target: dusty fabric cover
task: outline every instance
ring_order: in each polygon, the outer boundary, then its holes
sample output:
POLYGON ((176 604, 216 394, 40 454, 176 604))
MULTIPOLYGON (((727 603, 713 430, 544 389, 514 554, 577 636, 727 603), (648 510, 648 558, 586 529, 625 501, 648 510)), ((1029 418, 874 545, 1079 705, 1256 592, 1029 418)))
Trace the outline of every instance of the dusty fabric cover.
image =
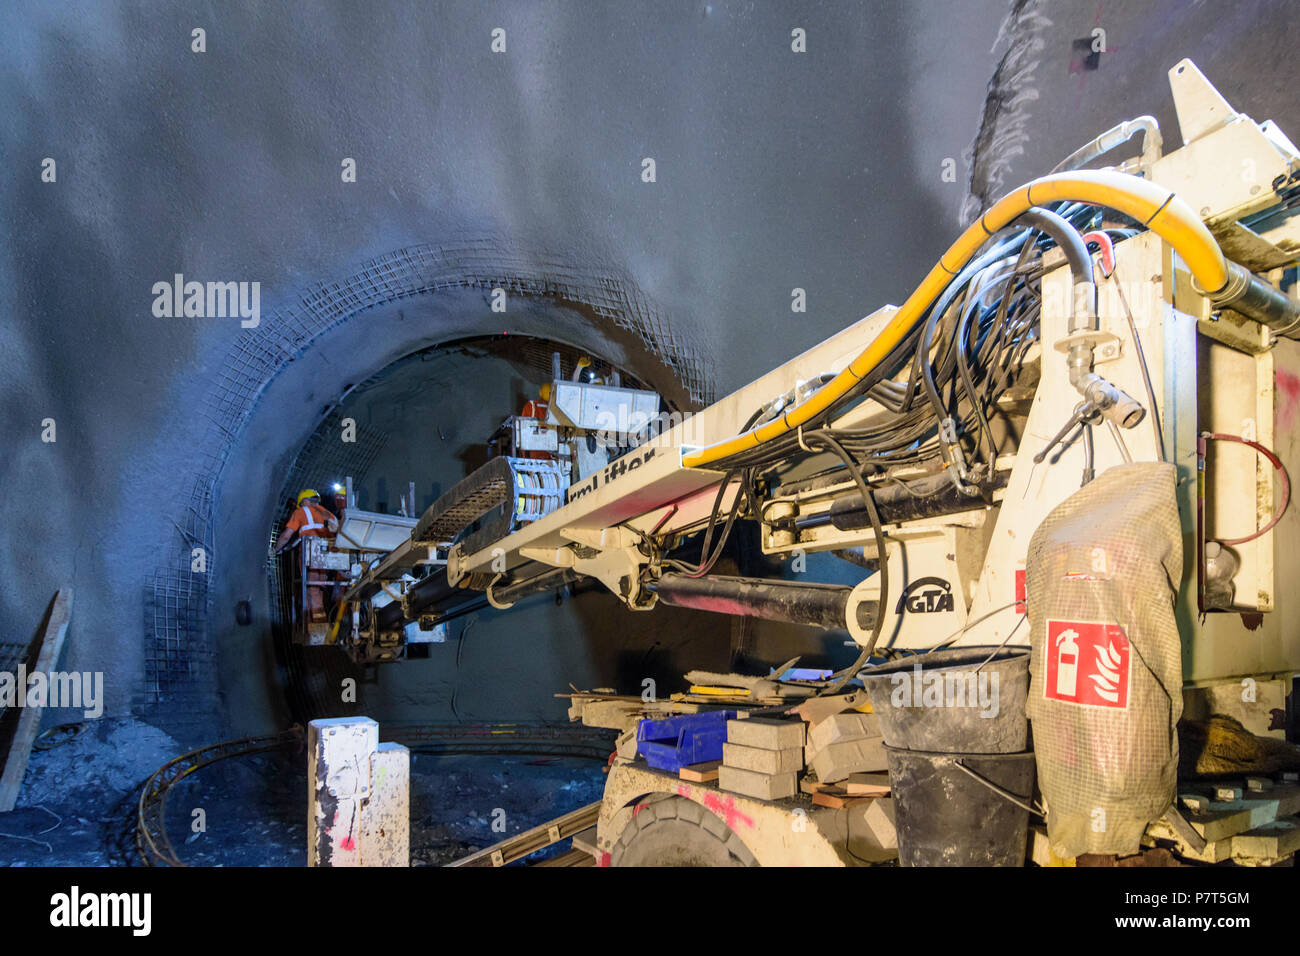
POLYGON ((1180 641, 1173 608, 1182 574, 1181 531, 1175 496, 1175 468, 1163 463, 1140 462, 1110 468, 1053 510, 1031 537, 1026 566, 1029 622, 1032 630, 1031 683, 1027 702, 1052 851, 1059 856, 1136 853, 1147 823, 1160 817, 1173 799, 1178 759, 1176 725, 1182 709, 1180 641))

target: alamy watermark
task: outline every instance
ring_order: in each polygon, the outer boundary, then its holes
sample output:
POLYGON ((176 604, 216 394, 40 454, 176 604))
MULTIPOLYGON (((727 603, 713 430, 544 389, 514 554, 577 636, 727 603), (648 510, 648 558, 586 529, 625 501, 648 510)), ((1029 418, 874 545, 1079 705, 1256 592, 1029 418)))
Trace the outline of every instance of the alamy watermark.
POLYGON ((890 699, 892 706, 901 708, 922 707, 965 707, 978 708, 980 718, 995 718, 999 711, 999 674, 995 671, 939 669, 923 671, 921 659, 918 655, 911 672, 902 671, 890 675, 893 688, 890 699))
POLYGON ((256 328, 260 323, 260 281, 201 282, 185 280, 183 274, 176 273, 171 281, 158 281, 152 287, 153 300, 152 313, 157 318, 213 318, 240 317, 242 328, 256 328))
POLYGON ((97 719, 103 714, 103 672, 32 671, 29 675, 25 665, 20 664, 16 672, 0 671, 0 709, 17 708, 62 708, 81 709, 86 719, 97 719))

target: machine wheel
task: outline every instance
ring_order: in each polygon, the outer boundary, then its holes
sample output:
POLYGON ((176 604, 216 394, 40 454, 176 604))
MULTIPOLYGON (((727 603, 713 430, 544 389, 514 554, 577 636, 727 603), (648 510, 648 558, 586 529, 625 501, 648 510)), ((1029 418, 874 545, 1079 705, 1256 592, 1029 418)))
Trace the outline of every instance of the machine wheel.
POLYGON ((633 816, 611 852, 610 865, 617 867, 654 866, 697 867, 730 867, 757 866, 757 862, 736 834, 719 818, 691 800, 679 797, 670 797, 647 805, 633 816))

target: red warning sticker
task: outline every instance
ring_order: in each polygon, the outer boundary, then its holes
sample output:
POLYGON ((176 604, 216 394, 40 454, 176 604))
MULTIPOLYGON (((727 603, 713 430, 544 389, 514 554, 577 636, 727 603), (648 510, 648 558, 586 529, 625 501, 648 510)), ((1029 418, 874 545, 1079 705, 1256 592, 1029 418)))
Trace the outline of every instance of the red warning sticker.
POLYGON ((1050 699, 1083 705, 1125 709, 1128 703, 1131 654, 1130 643, 1121 627, 1115 624, 1049 620, 1047 626, 1045 696, 1050 699))

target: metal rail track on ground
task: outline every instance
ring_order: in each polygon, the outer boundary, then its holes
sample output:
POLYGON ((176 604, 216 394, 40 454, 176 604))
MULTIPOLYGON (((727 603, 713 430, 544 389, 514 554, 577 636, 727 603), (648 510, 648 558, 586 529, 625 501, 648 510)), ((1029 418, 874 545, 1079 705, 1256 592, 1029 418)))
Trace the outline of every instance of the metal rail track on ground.
MULTIPOLYGON (((449 867, 502 867, 595 826, 600 812, 601 800, 523 832, 448 864, 449 867)), ((594 865, 594 859, 585 852, 575 848, 560 856, 537 864, 545 866, 569 866, 594 865), (585 859, 586 863, 580 861, 578 855, 585 859)))

